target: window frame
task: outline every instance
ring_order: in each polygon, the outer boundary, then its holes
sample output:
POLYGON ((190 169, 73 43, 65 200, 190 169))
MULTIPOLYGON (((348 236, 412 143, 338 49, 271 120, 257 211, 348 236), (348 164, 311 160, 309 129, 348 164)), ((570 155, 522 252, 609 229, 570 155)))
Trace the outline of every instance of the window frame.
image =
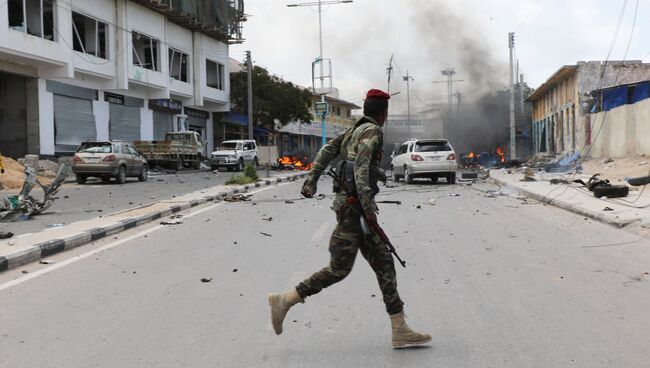
POLYGON ((56 0, 37 0, 39 3, 38 9, 39 15, 38 33, 30 32, 30 27, 28 13, 28 1, 34 1, 32 0, 6 0, 8 22, 7 25, 10 30, 22 33, 54 42, 58 42, 56 26, 57 8, 56 0), (20 2, 22 5, 22 26, 11 26, 11 12, 12 2, 20 2), (49 5, 51 12, 51 25, 47 24, 45 17, 46 10, 45 5, 49 5), (48 30, 44 29, 48 25, 48 30))
POLYGON ((222 91, 226 91, 225 84, 225 65, 217 61, 210 59, 206 58, 206 86, 215 89, 222 91), (210 73, 209 63, 215 64, 216 70, 213 71, 214 75, 216 76, 217 80, 216 84, 211 84, 209 77, 210 73))
POLYGON ((94 56, 101 59, 110 60, 109 47, 110 42, 109 37, 109 23, 83 13, 72 10, 72 25, 73 37, 79 44, 82 50, 77 50, 73 41, 73 47, 74 51, 94 56), (95 40, 95 52, 91 53, 86 50, 87 46, 82 42, 80 34, 74 20, 75 15, 82 17, 95 22, 94 34, 95 40), (103 50, 101 50, 100 35, 100 24, 104 26, 104 37, 103 50))
MULTIPOLYGON (((132 65, 138 66, 138 67, 156 72, 160 72, 161 41, 157 38, 135 30, 130 31, 132 35, 131 39, 132 59, 132 65), (147 67, 148 64, 143 64, 143 60, 141 59, 133 39, 137 37, 143 37, 149 40, 149 55, 152 61, 151 67, 147 67), (154 44, 155 46, 155 54, 154 51, 154 44)), ((145 61, 147 56, 146 53, 147 51, 145 46, 143 49, 145 61)))
POLYGON ((189 83, 192 78, 191 73, 191 69, 190 54, 182 51, 178 49, 172 47, 168 47, 168 69, 169 77, 181 82, 185 83, 189 83), (174 59, 173 56, 179 53, 179 60, 180 62, 178 66, 179 70, 178 69, 179 79, 172 75, 172 69, 175 65, 173 63, 174 59), (185 80, 182 79, 183 69, 183 59, 185 59, 185 80))

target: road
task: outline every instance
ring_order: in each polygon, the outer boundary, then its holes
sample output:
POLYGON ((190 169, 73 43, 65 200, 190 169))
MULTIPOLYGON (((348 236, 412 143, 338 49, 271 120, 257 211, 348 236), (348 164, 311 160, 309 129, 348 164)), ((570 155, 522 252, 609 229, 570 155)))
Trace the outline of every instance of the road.
MULTIPOLYGON (((17 235, 35 232, 57 224, 66 224, 125 210, 176 197, 191 192, 198 191, 205 188, 224 184, 235 172, 222 172, 215 174, 209 171, 190 171, 168 174, 151 172, 149 180, 145 182, 140 182, 135 178, 128 178, 126 184, 104 183, 100 180, 89 179, 88 184, 65 183, 58 195, 58 199, 50 209, 41 215, 28 218, 27 220, 0 224, 0 231, 10 231, 17 235)), ((32 190, 37 197, 43 195, 38 187, 32 190)), ((266 170, 259 170, 258 174, 262 179, 266 174, 266 170)), ((0 192, 1 197, 10 192, 0 192)), ((271 171, 272 176, 278 172, 271 171)))
MULTIPOLYGON (((270 325, 266 293, 286 290, 327 263, 329 235, 334 226, 329 197, 323 200, 295 200, 301 183, 290 183, 255 193, 253 202, 215 204, 186 215, 183 224, 165 227, 157 225, 137 229, 56 256, 50 265, 34 264, 0 274, 0 367, 525 367, 647 367, 650 356, 649 284, 644 279, 650 268, 649 240, 645 239, 629 244, 615 244, 637 240, 637 236, 551 207, 512 197, 489 198, 484 192, 495 187, 487 183, 470 186, 422 185, 385 189, 380 199, 402 200, 402 205, 381 204, 380 218, 409 267, 398 270, 399 287, 411 326, 433 334, 432 347, 408 350, 393 350, 390 346, 390 327, 372 271, 360 256, 350 277, 290 310, 283 335, 275 336, 270 325)), ((328 182, 319 187, 329 194, 328 182)))

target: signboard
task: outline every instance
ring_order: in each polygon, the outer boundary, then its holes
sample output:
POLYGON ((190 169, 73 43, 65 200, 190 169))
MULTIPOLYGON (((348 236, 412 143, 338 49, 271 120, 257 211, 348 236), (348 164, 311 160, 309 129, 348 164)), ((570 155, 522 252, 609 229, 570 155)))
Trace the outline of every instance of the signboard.
POLYGON ((323 116, 327 115, 329 110, 329 104, 326 102, 316 102, 315 104, 315 108, 314 108, 316 115, 323 116))

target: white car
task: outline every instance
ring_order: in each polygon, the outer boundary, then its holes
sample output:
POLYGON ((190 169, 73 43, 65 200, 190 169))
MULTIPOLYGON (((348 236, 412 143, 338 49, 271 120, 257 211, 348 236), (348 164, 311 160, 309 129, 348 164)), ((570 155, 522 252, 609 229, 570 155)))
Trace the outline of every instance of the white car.
POLYGON ((454 184, 456 180, 456 173, 458 166, 454 150, 447 139, 423 139, 421 140, 411 140, 404 143, 393 153, 392 157, 391 168, 394 182, 398 182, 400 178, 404 178, 405 183, 409 184, 413 183, 414 178, 418 178, 422 177, 429 178, 435 183, 439 177, 445 177, 449 184, 454 184))
POLYGON ((210 160, 211 169, 214 170, 225 167, 229 170, 243 171, 245 164, 250 163, 254 164, 256 168, 258 165, 258 152, 256 142, 253 140, 229 140, 221 143, 217 149, 217 150, 211 153, 210 160))

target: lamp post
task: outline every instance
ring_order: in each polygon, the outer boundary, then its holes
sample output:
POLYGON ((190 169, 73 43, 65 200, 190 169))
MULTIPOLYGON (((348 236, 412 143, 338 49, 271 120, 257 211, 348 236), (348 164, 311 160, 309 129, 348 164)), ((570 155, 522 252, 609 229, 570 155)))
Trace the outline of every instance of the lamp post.
MULTIPOLYGON (((323 49, 322 24, 322 5, 333 5, 353 2, 353 0, 319 0, 310 2, 291 4, 287 4, 287 7, 308 7, 317 6, 318 10, 319 30, 319 47, 320 55, 317 60, 320 65, 320 77, 319 75, 321 89, 324 89, 324 82, 323 49)), ((326 145, 326 112, 322 114, 322 145, 326 145)), ((322 94, 321 90, 321 103, 326 103, 325 94, 322 94)))

